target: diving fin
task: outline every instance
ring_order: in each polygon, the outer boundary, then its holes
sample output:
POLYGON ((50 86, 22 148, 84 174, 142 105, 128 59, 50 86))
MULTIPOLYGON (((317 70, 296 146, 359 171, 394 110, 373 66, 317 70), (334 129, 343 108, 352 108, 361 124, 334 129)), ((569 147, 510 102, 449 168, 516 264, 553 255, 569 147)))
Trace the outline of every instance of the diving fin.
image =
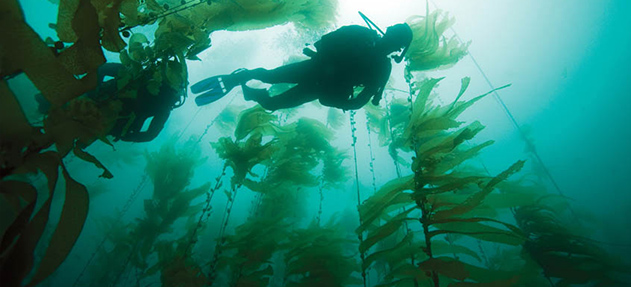
POLYGON ((199 93, 206 92, 194 98, 197 106, 201 106, 209 104, 216 101, 220 99, 226 95, 231 91, 233 87, 227 88, 223 80, 228 75, 220 75, 205 79, 191 86, 191 93, 199 93))
POLYGON ((190 87, 192 93, 196 94, 199 93, 209 90, 214 89, 221 88, 221 84, 220 79, 222 77, 221 75, 219 76, 210 77, 196 83, 190 87))
POLYGON ((190 87, 191 92, 195 94, 205 92, 201 95, 197 96, 195 100, 196 104, 199 106, 205 105, 211 103, 220 99, 231 91, 235 87, 240 83, 234 76, 238 73, 246 69, 239 69, 228 75, 222 75, 210 77, 196 83, 190 87), (233 77, 229 80, 226 83, 226 78, 233 77))
POLYGON ((196 97, 195 99, 195 103, 199 106, 207 105, 220 99, 228 93, 223 93, 221 89, 217 88, 209 91, 196 97))

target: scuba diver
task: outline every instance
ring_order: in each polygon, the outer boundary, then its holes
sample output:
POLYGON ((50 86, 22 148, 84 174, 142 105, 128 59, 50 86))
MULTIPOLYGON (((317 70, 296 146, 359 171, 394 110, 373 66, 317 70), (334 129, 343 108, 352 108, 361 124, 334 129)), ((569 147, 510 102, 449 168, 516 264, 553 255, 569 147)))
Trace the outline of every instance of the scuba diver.
POLYGON ((236 85, 241 85, 245 99, 255 101, 268 111, 294 107, 317 99, 323 105, 348 110, 359 109, 371 100, 374 105, 378 105, 391 72, 392 65, 388 56, 393 52, 404 50, 398 55, 393 57, 396 63, 401 62, 412 40, 412 30, 406 23, 390 26, 382 38, 372 29, 357 25, 345 26, 323 36, 314 45, 317 52, 305 47, 303 53, 311 58, 301 62, 286 65, 270 70, 260 68, 251 70, 239 69, 231 74, 211 77, 194 84, 191 88, 192 93, 204 93, 195 99, 198 106, 213 102, 228 94, 236 85), (250 80, 259 80, 268 84, 291 83, 298 85, 278 95, 270 96, 268 89, 254 89, 245 84, 250 80), (363 87, 359 93, 355 96, 355 87, 363 87))
POLYGON ((113 63, 106 63, 99 68, 99 83, 102 83, 97 90, 87 96, 101 102, 103 100, 98 98, 105 96, 105 100, 116 99, 122 101, 122 109, 113 127, 108 134, 114 136, 115 141, 120 140, 130 142, 147 142, 153 140, 163 129, 172 109, 181 106, 185 93, 185 89, 177 90, 170 86, 165 78, 161 83, 158 91, 155 95, 149 91, 148 84, 154 75, 149 71, 143 71, 139 77, 132 81, 127 85, 136 89, 136 97, 134 98, 119 96, 126 87, 119 89, 117 76, 120 70, 124 68, 123 64, 113 63), (151 120, 147 129, 143 131, 142 128, 147 120, 151 120), (103 84, 103 80, 105 76, 115 77, 103 84))
MULTIPOLYGON (((126 68, 121 63, 105 63, 98 68, 98 84, 96 89, 88 92, 84 96, 94 101, 97 107, 106 114, 115 114, 109 123, 110 128, 107 134, 113 136, 115 141, 120 140, 130 142, 147 142, 156 138, 163 128, 170 114, 171 110, 182 105, 186 94, 183 87, 179 90, 172 87, 164 77, 157 90, 152 93, 149 88, 150 82, 153 78, 153 68, 146 68, 128 81, 123 81, 119 72, 126 68), (143 127, 149 119, 150 123, 145 131, 143 127), (130 94, 125 94, 125 92, 136 90, 130 94), (104 81, 109 75, 112 79, 104 81)), ((40 113, 47 114, 51 104, 39 93, 35 98, 39 104, 38 109, 40 113)), ((159 62, 154 68, 159 68, 164 64, 159 62)))

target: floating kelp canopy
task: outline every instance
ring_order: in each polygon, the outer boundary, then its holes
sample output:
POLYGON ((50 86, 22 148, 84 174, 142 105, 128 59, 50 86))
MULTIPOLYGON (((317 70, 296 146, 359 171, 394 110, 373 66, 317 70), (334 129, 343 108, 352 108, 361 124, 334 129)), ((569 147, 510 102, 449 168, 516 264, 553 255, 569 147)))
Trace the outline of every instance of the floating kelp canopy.
MULTIPOLYGON (((153 152, 144 152, 146 164, 138 188, 123 187, 126 203, 118 214, 86 221, 88 210, 100 201, 89 199, 90 184, 82 185, 67 164, 70 154, 99 168, 103 180, 121 176, 84 149, 96 141, 119 148, 108 133, 121 117, 122 102, 106 98, 105 103, 83 95, 97 87, 97 68, 105 62, 103 49, 118 53, 124 70, 117 74, 116 92, 124 99, 135 99, 142 87, 155 97, 163 86, 185 91, 189 77, 187 61, 198 60, 197 54, 211 47, 210 33, 220 30, 243 31, 290 23, 299 29, 326 29, 336 23, 337 1, 280 1, 242 0, 210 1, 60 0, 56 31, 64 47, 51 47, 26 22, 17 0, 0 1, 0 37, 10 40, 0 43, 0 189, 1 222, 0 281, 7 286, 30 286, 60 282, 54 276, 73 279, 73 286, 139 286, 435 286, 533 286, 583 284, 616 284, 629 269, 593 241, 562 224, 569 211, 564 199, 551 195, 525 171, 524 161, 507 162, 503 170, 494 175, 480 171, 472 160, 494 140, 473 141, 485 127, 478 121, 464 123, 457 118, 489 93, 471 97, 466 93, 471 80, 464 77, 454 101, 443 106, 432 100, 443 78, 426 78, 423 72, 451 67, 466 55, 468 44, 444 36, 455 20, 439 10, 407 18, 415 36, 406 57, 405 80, 410 88, 404 98, 388 97, 385 106, 369 106, 350 117, 351 146, 337 146, 336 137, 348 135, 347 115, 335 109, 313 108, 326 115, 326 123, 294 111, 271 113, 260 107, 226 106, 200 135, 179 142, 184 131, 153 152), (29 123, 7 81, 23 72, 52 105, 41 124, 29 123), (368 141, 359 134, 359 125, 379 139, 379 144, 369 145, 374 192, 367 192, 358 174, 358 148, 368 141), (99 225, 98 244, 78 260, 70 255, 86 225, 99 225), (374 177, 386 177, 374 170, 372 151, 389 154, 399 173, 395 178, 381 178, 378 188, 374 177), (139 215, 131 219, 124 216, 145 187, 151 192, 138 207, 139 215), (154 37, 136 32, 135 27, 156 25, 154 37), (326 202, 336 201, 347 210, 334 213, 326 202), (53 193, 60 188, 66 189, 62 202, 53 201, 53 193), (57 223, 49 217, 56 204, 62 212, 57 223), (226 136, 204 137, 211 128, 225 132, 226 136), (61 264, 73 264, 73 275, 62 274, 61 264), (34 183, 37 175, 46 179, 44 190, 34 183), (140 77, 150 79, 144 87, 135 83, 140 77), (199 172, 205 166, 212 166, 211 173, 199 172), (366 125, 358 120, 361 113, 366 116, 366 125), (64 184, 57 187, 60 170, 64 184), (217 157, 206 157, 204 148, 217 157)), ((116 157, 118 151, 110 150, 106 156, 116 157)), ((182 97, 173 107, 185 104, 182 97)))

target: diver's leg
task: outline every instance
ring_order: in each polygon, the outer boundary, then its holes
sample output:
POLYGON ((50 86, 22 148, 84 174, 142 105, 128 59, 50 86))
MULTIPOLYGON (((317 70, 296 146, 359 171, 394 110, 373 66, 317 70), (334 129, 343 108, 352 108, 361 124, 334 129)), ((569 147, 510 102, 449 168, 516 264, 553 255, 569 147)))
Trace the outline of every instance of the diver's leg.
POLYGON ((269 70, 262 68, 246 71, 243 74, 247 74, 248 80, 253 79, 259 80, 263 82, 271 84, 284 83, 305 83, 316 78, 315 77, 314 62, 309 60, 282 66, 271 70, 269 70))
POLYGON ((314 100, 318 98, 317 94, 313 90, 313 89, 303 85, 298 85, 280 94, 270 98, 268 91, 264 89, 253 89, 244 85, 244 95, 247 94, 246 97, 259 103, 265 109, 274 111, 275 110, 295 107, 314 100))

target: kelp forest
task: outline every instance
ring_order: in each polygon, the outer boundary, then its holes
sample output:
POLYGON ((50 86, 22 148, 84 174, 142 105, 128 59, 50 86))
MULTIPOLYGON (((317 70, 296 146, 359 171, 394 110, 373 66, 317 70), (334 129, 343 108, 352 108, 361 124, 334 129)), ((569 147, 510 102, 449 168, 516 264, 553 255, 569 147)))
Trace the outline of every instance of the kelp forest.
POLYGON ((50 0, 58 6, 57 22, 49 24, 58 37, 43 39, 26 21, 19 0, 1 0, 0 5, 0 161, 0 233, 0 286, 374 286, 489 287, 522 286, 623 286, 630 268, 580 224, 570 199, 551 190, 531 157, 506 162, 501 172, 489 172, 476 157, 495 141, 478 135, 489 123, 459 120, 460 115, 499 89, 510 90, 509 84, 480 95, 467 92, 471 78, 462 78, 450 102, 440 100, 437 89, 446 79, 427 75, 429 71, 448 70, 466 56, 469 44, 447 33, 456 20, 441 10, 415 11, 405 20, 413 30, 413 40, 405 59, 404 76, 397 80, 409 88, 403 91, 388 86, 381 106, 367 105, 358 111, 346 111, 309 104, 322 118, 305 117, 301 107, 270 112, 259 106, 221 102, 222 109, 206 126, 203 133, 187 137, 176 134, 155 150, 120 142, 140 115, 124 107, 140 98, 140 89, 145 89, 158 100, 164 86, 183 94, 173 101, 173 109, 190 104, 185 93, 189 85, 188 63, 200 61, 199 54, 212 49, 212 32, 258 30, 280 25, 293 25, 298 34, 322 35, 336 26, 337 0, 50 0), (112 53, 123 67, 115 74, 117 98, 108 97, 98 70, 112 53), (18 93, 11 82, 21 77, 30 81, 47 107, 34 118, 25 105, 34 95, 18 93), (104 213, 108 193, 116 193, 116 205, 104 213), (140 165, 126 174, 118 169, 140 165), (118 177, 127 183, 110 183, 118 177), (147 80, 145 85, 136 84, 140 78, 147 80))

